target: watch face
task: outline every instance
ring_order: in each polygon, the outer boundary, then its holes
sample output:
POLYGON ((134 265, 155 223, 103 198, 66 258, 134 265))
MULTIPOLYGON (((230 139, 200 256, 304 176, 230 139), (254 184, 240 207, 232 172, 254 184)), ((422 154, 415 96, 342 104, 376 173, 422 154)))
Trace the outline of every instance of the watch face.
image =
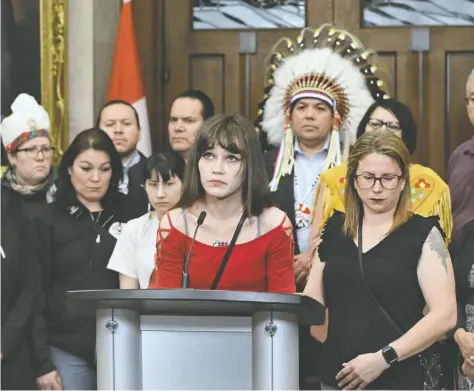
POLYGON ((383 356, 387 363, 391 365, 394 363, 396 363, 398 360, 398 356, 393 347, 389 346, 386 346, 382 351, 383 356))

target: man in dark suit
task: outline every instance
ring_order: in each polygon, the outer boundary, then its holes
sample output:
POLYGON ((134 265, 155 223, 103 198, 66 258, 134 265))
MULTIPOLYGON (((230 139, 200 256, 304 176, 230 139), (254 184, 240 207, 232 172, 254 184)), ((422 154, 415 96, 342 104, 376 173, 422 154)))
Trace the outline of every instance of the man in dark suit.
POLYGON ((148 208, 148 199, 144 189, 146 158, 137 148, 141 130, 138 114, 136 110, 130 103, 120 100, 113 100, 106 103, 99 113, 97 120, 96 126, 105 131, 113 141, 114 145, 121 156, 124 170, 124 176, 119 186, 120 192, 126 195, 127 203, 129 207, 129 212, 128 219, 138 218, 147 212, 148 208))

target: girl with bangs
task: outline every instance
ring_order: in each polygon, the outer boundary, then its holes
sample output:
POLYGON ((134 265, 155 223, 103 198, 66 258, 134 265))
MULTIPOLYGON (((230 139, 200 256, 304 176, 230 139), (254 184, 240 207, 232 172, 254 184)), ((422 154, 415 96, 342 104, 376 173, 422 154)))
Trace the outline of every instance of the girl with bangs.
POLYGON ((143 175, 145 179, 143 186, 148 199, 148 212, 141 216, 128 222, 123 229, 108 264, 108 268, 119 273, 120 289, 144 289, 148 288, 151 276, 155 266, 156 236, 159 222, 165 213, 174 207, 180 198, 185 168, 185 161, 178 153, 172 150, 166 150, 160 153, 156 153, 147 159, 143 175))
POLYGON ((229 116, 217 115, 205 121, 191 151, 184 180, 182 197, 176 208, 165 214, 159 225, 155 272, 149 288, 178 288, 182 286, 183 266, 189 252, 189 287, 196 289, 217 289, 224 290, 291 293, 295 293, 295 280, 293 266, 293 243, 292 226, 286 214, 272 205, 264 163, 257 134, 252 124, 240 115, 229 116), (227 252, 229 256, 223 272, 219 273, 227 252), (191 249, 193 232, 197 235, 191 249), (203 211, 206 216, 202 222, 203 211), (234 236, 235 242, 231 243, 234 236))

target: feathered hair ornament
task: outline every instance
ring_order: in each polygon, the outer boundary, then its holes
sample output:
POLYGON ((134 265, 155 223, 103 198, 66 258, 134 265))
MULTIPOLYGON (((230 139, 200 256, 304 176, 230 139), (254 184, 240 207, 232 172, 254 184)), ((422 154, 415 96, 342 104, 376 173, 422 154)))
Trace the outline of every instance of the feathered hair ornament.
POLYGON ((267 142, 271 145, 280 146, 270 187, 271 191, 276 191, 281 176, 291 174, 294 164, 294 148, 293 131, 291 127, 291 109, 298 100, 304 98, 315 98, 327 103, 334 113, 333 128, 331 132, 328 154, 322 168, 324 170, 340 164, 347 159, 350 147, 355 143, 358 123, 374 100, 387 98, 383 82, 379 79, 374 61, 375 53, 366 49, 357 38, 348 32, 326 24, 317 29, 303 28, 294 42, 289 38, 281 38, 272 50, 269 59, 267 82, 264 97, 259 106, 257 124, 260 130, 266 133, 267 142), (344 137, 344 150, 341 154, 340 139, 340 130, 344 137))

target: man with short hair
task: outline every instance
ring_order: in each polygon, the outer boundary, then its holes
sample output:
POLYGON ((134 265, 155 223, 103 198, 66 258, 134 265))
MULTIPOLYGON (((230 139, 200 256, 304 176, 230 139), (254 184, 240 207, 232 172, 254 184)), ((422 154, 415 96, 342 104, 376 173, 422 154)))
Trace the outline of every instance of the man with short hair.
MULTIPOLYGON (((287 206, 292 210, 287 212, 294 224, 295 236, 295 241, 297 252, 295 256, 295 274, 297 282, 304 285, 310 269, 309 250, 311 231, 311 213, 314 203, 318 181, 324 163, 328 156, 330 141, 330 134, 333 128, 334 114, 334 108, 316 97, 304 97, 294 101, 290 109, 291 126, 294 136, 294 156, 295 164, 293 170, 293 181, 287 181, 288 177, 280 179, 281 188, 277 188, 274 194, 275 200, 280 207, 284 207, 286 201, 290 201, 287 206), (290 199, 290 192, 284 190, 287 184, 293 187, 293 200, 290 199)), ((267 172, 270 178, 274 173, 275 166, 278 150, 273 150, 265 155, 267 166, 267 172)))
POLYGON ((113 141, 114 145, 121 157, 124 171, 123 179, 119 185, 119 191, 127 197, 129 207, 129 219, 138 218, 147 212, 148 208, 148 199, 144 190, 146 157, 138 151, 137 146, 140 139, 140 125, 138 113, 131 103, 121 100, 111 100, 105 104, 99 113, 97 120, 96 126, 105 131, 113 141))
MULTIPOLYGON (((447 171, 447 181, 450 189, 451 195, 453 222, 453 235, 468 222, 474 219, 474 136, 457 147, 452 154, 449 160, 447 171)), ((468 116, 472 125, 474 126, 474 67, 467 78, 465 102, 468 116)))
MULTIPOLYGON (((453 221, 453 238, 452 249, 456 256, 459 264, 471 262, 472 256, 469 252, 469 247, 463 246, 464 242, 468 243, 469 233, 472 233, 472 224, 474 220, 474 136, 456 148, 449 159, 447 171, 447 181, 450 189, 453 221), (462 254, 466 254, 466 259, 462 254)), ((474 339, 474 331, 472 327, 473 316, 463 307, 459 307, 458 314, 458 322, 453 337, 463 355, 462 369, 459 378, 459 389, 467 389, 472 386, 471 379, 474 372, 474 366, 471 359, 467 359, 466 355, 470 355, 472 343, 474 339)), ((474 127, 474 67, 467 78, 465 102, 468 116, 471 123, 474 127)), ((468 282, 467 287, 472 286, 472 272, 470 267, 465 269, 467 275, 461 276, 468 282)), ((470 303, 470 295, 466 294, 465 298, 458 297, 459 303, 465 302, 470 303)))
POLYGON ((169 141, 172 149, 177 152, 187 161, 188 155, 191 148, 194 143, 197 134, 203 122, 208 118, 214 115, 214 105, 210 97, 200 90, 189 90, 180 94, 174 101, 171 107, 168 129, 169 133, 169 141))

